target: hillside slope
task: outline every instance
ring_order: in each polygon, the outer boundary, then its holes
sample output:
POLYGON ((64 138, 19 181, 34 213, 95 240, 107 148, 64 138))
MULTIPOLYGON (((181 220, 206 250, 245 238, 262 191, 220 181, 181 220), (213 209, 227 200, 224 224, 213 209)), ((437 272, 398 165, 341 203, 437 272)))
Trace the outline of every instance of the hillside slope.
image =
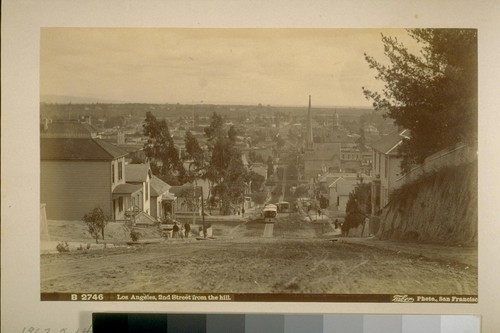
POLYGON ((389 204, 385 207, 381 216, 381 223, 377 235, 381 239, 418 241, 448 244, 463 244, 472 245, 477 243, 478 225, 477 194, 477 162, 450 168, 444 168, 434 173, 426 175, 415 182, 404 186, 393 193, 389 204))

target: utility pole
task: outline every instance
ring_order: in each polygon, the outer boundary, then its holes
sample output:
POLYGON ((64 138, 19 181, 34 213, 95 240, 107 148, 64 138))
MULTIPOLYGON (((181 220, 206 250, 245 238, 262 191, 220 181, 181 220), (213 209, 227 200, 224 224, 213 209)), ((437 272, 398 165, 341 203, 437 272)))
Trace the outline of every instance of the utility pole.
POLYGON ((203 186, 201 186, 201 195, 202 219, 202 225, 204 237, 205 238, 207 237, 207 233, 205 225, 204 208, 204 201, 203 186))
POLYGON ((193 202, 192 200, 193 206, 193 225, 196 225, 196 213, 198 205, 197 207, 196 202, 196 182, 194 179, 193 184, 193 202))

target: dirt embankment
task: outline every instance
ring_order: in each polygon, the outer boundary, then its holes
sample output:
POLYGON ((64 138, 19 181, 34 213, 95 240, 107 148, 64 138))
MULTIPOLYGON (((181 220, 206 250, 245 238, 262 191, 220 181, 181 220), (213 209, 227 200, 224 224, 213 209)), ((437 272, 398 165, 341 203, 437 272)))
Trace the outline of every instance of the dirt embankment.
POLYGON ((384 210, 381 216, 381 222, 377 236, 381 239, 433 242, 444 244, 452 244, 473 245, 477 244, 478 222, 477 197, 477 162, 457 167, 441 169, 435 173, 425 176, 413 183, 404 186, 393 193, 390 203, 384 210))

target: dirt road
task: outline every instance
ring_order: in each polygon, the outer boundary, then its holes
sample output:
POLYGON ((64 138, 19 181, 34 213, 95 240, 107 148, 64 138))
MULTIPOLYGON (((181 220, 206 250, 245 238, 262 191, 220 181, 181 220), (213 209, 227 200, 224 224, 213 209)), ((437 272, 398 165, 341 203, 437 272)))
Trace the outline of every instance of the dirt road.
POLYGON ((241 223, 234 225, 213 224, 216 237, 211 240, 198 241, 193 238, 181 240, 168 240, 150 245, 121 247, 83 252, 72 252, 64 254, 41 254, 41 292, 201 292, 252 293, 385 294, 477 294, 477 268, 460 262, 444 260, 418 254, 412 254, 340 240, 331 242, 331 237, 323 237, 323 232, 332 230, 318 224, 307 223, 286 213, 275 225, 272 239, 262 237, 265 225, 260 223, 241 223))

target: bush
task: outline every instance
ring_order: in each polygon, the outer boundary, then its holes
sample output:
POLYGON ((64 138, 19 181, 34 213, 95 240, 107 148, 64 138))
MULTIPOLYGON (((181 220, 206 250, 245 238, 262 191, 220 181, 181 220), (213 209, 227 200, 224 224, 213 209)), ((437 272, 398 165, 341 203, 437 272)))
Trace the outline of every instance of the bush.
POLYGON ((59 253, 68 252, 69 252, 69 246, 67 242, 66 241, 64 242, 59 242, 56 248, 59 253))
POLYGON ((109 217, 105 215, 103 210, 99 207, 92 210, 84 215, 82 219, 86 224, 89 230, 89 232, 95 239, 97 245, 99 236, 102 235, 102 239, 104 240, 104 230, 106 225, 109 220, 109 217))
POLYGON ((138 241, 141 235, 140 232, 136 231, 137 230, 133 230, 130 232, 130 236, 133 242, 134 240, 134 242, 138 241))

